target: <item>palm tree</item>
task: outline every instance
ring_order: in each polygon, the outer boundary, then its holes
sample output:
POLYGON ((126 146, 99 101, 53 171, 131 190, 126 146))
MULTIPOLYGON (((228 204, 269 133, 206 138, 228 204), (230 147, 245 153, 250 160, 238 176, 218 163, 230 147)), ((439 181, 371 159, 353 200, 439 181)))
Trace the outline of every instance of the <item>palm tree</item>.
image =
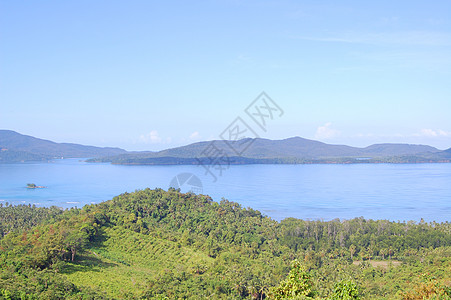
POLYGON ((351 255, 351 259, 353 259, 353 255, 354 255, 356 251, 356 247, 353 243, 349 248, 350 253, 351 255))
POLYGON ((384 261, 385 258, 385 254, 386 255, 388 254, 388 250, 387 248, 384 248, 380 249, 379 253, 382 255, 384 261))

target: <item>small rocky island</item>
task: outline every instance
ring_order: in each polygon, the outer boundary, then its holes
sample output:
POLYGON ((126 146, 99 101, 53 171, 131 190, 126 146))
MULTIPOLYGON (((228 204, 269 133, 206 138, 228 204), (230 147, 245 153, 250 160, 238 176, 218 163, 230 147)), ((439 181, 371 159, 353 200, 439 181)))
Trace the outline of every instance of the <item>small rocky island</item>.
POLYGON ((33 183, 28 183, 27 186, 27 188, 32 189, 47 188, 44 186, 39 186, 33 183))

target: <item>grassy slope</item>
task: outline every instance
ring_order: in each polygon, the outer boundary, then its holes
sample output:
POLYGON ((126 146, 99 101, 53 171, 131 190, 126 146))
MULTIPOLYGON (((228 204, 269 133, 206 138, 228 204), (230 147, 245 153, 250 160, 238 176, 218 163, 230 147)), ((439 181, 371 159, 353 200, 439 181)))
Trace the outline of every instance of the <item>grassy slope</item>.
POLYGON ((68 264, 63 273, 72 282, 78 286, 87 286, 99 289, 107 293, 108 297, 119 298, 134 296, 141 296, 143 290, 149 288, 148 283, 156 280, 172 270, 181 273, 195 274, 197 264, 210 268, 214 259, 203 253, 194 251, 177 243, 149 235, 143 235, 124 228, 116 227, 105 229, 106 241, 94 243, 78 262, 68 264))

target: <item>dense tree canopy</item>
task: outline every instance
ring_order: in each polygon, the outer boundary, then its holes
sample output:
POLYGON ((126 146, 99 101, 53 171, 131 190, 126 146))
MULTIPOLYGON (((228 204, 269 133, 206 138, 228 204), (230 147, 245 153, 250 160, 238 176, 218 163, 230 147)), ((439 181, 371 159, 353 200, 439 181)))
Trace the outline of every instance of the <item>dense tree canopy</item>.
POLYGON ((446 298, 449 293, 451 256, 451 227, 449 223, 428 223, 377 221, 360 218, 349 220, 309 221, 290 218, 277 222, 250 208, 243 208, 238 204, 224 199, 217 203, 207 196, 180 192, 176 190, 147 189, 120 195, 109 201, 77 209, 39 208, 25 205, 0 207, 0 299, 32 297, 46 299, 75 298, 173 298, 252 299, 299 297, 342 299, 411 299, 421 285, 426 296, 441 295, 446 298), (424 273, 430 274, 429 282, 424 281, 424 273))

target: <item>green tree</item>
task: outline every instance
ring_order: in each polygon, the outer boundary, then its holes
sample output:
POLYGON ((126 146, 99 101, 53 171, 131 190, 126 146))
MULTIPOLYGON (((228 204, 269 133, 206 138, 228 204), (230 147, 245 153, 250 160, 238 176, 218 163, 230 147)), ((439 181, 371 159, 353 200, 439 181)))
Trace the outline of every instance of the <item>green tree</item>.
POLYGON ((360 299, 359 295, 359 291, 355 282, 350 279, 346 280, 343 280, 336 284, 334 289, 334 293, 330 299, 333 300, 345 300, 360 299))
POLYGON ((386 248, 382 248, 379 252, 382 256, 383 259, 385 259, 385 255, 389 254, 388 253, 388 249, 386 248))
POLYGON ((356 250, 356 246, 352 244, 349 248, 350 253, 351 257, 352 260, 353 258, 354 253, 355 255, 356 250))
POLYGON ((12 299, 11 293, 4 289, 0 289, 0 300, 8 300, 12 299))
POLYGON ((315 294, 311 280, 311 275, 307 272, 305 268, 298 260, 294 260, 291 264, 291 269, 286 279, 280 282, 279 286, 274 288, 272 291, 272 298, 277 300, 288 299, 292 299, 313 298, 315 294))

